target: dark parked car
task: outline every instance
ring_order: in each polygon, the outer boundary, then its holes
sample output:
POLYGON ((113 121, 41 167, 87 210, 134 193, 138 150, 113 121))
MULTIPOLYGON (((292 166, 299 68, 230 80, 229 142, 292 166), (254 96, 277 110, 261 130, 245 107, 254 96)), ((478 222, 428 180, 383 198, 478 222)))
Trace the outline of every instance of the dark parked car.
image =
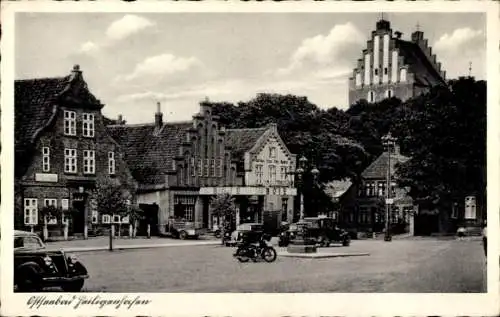
POLYGON ((348 232, 338 227, 335 220, 336 219, 324 217, 312 217, 310 218, 305 218, 297 223, 290 225, 289 229, 280 234, 279 243, 280 246, 286 246, 296 238, 299 231, 303 231, 304 238, 311 240, 315 243, 326 247, 330 245, 330 243, 342 243, 343 246, 350 246, 350 236, 348 232))
POLYGON ((75 256, 66 254, 63 250, 55 251, 48 251, 39 236, 34 233, 21 231, 14 231, 14 286, 17 286, 17 291, 28 291, 37 292, 42 290, 46 287, 61 287, 63 291, 72 292, 79 292, 82 288, 85 280, 88 276, 87 270, 81 262, 77 260, 75 256))

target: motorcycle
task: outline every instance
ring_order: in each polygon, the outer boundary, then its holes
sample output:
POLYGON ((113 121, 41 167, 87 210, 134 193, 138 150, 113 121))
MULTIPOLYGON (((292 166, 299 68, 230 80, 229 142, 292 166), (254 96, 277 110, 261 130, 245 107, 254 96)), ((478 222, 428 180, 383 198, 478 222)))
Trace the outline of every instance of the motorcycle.
POLYGON ((251 259, 252 261, 256 262, 258 258, 262 258, 266 262, 270 263, 275 261, 277 257, 277 253, 273 246, 269 243, 271 236, 263 235, 257 243, 253 243, 243 242, 239 244, 237 250, 233 256, 237 258, 241 262, 247 262, 251 259))

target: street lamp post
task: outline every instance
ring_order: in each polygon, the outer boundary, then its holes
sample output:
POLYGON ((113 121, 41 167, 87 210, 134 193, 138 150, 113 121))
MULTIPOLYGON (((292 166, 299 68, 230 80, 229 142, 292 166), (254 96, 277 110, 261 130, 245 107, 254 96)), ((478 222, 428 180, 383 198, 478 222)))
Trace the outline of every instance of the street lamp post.
POLYGON ((384 241, 390 242, 392 238, 390 231, 390 220, 389 222, 390 214, 390 207, 392 203, 391 198, 391 149, 395 143, 395 139, 390 133, 381 138, 385 149, 387 149, 388 155, 388 163, 386 177, 386 199, 385 204, 386 202, 385 221, 385 230, 384 241))
MULTIPOLYGON (((310 239, 308 239, 305 231, 302 231, 306 228, 302 227, 298 230, 296 237, 287 248, 287 251, 291 253, 314 253, 317 251, 315 245, 311 243, 310 239)), ((304 176, 306 169, 307 159, 302 156, 299 160, 299 166, 295 173, 299 181, 300 195, 299 197, 300 201, 300 206, 299 223, 303 220, 305 216, 304 207, 304 176)), ((309 171, 312 174, 315 184, 317 179, 319 172, 318 168, 314 168, 309 171)))
POLYGON ((296 172, 299 179, 300 189, 300 201, 299 218, 301 221, 304 217, 304 201, 303 188, 304 170, 307 163, 307 159, 303 156, 299 159, 299 167, 296 172))

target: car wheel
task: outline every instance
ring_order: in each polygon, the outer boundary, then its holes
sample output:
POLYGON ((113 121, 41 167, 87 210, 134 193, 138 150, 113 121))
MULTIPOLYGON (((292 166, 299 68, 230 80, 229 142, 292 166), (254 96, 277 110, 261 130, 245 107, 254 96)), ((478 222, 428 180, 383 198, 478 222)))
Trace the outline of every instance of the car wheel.
POLYGON ((62 289, 67 292, 80 292, 83 287, 84 283, 84 280, 82 279, 74 281, 70 282, 69 282, 61 286, 62 289))
POLYGON ((216 230, 214 234, 215 237, 217 238, 221 238, 221 231, 220 230, 216 230))
POLYGON ((343 246, 349 246, 350 244, 350 239, 344 239, 342 243, 343 246))
POLYGON ((183 240, 187 239, 188 235, 186 231, 181 231, 179 234, 179 239, 183 240))
POLYGON ((41 278, 39 274, 32 269, 23 270, 23 272, 20 272, 20 277, 18 283, 17 281, 18 290, 22 292, 27 292, 29 291, 34 292, 38 292, 43 289, 42 288, 41 283, 41 278))

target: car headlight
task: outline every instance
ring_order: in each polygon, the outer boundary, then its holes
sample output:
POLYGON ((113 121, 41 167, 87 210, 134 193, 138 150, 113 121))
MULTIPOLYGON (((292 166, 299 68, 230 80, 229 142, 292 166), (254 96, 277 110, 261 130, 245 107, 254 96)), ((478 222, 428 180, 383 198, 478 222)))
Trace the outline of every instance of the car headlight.
POLYGON ((52 266, 53 262, 51 258, 52 257, 46 256, 45 256, 43 260, 44 260, 45 265, 49 267, 52 266))
POLYGON ((78 262, 78 258, 74 255, 70 255, 69 254, 68 259, 69 264, 73 264, 77 262, 78 262))

